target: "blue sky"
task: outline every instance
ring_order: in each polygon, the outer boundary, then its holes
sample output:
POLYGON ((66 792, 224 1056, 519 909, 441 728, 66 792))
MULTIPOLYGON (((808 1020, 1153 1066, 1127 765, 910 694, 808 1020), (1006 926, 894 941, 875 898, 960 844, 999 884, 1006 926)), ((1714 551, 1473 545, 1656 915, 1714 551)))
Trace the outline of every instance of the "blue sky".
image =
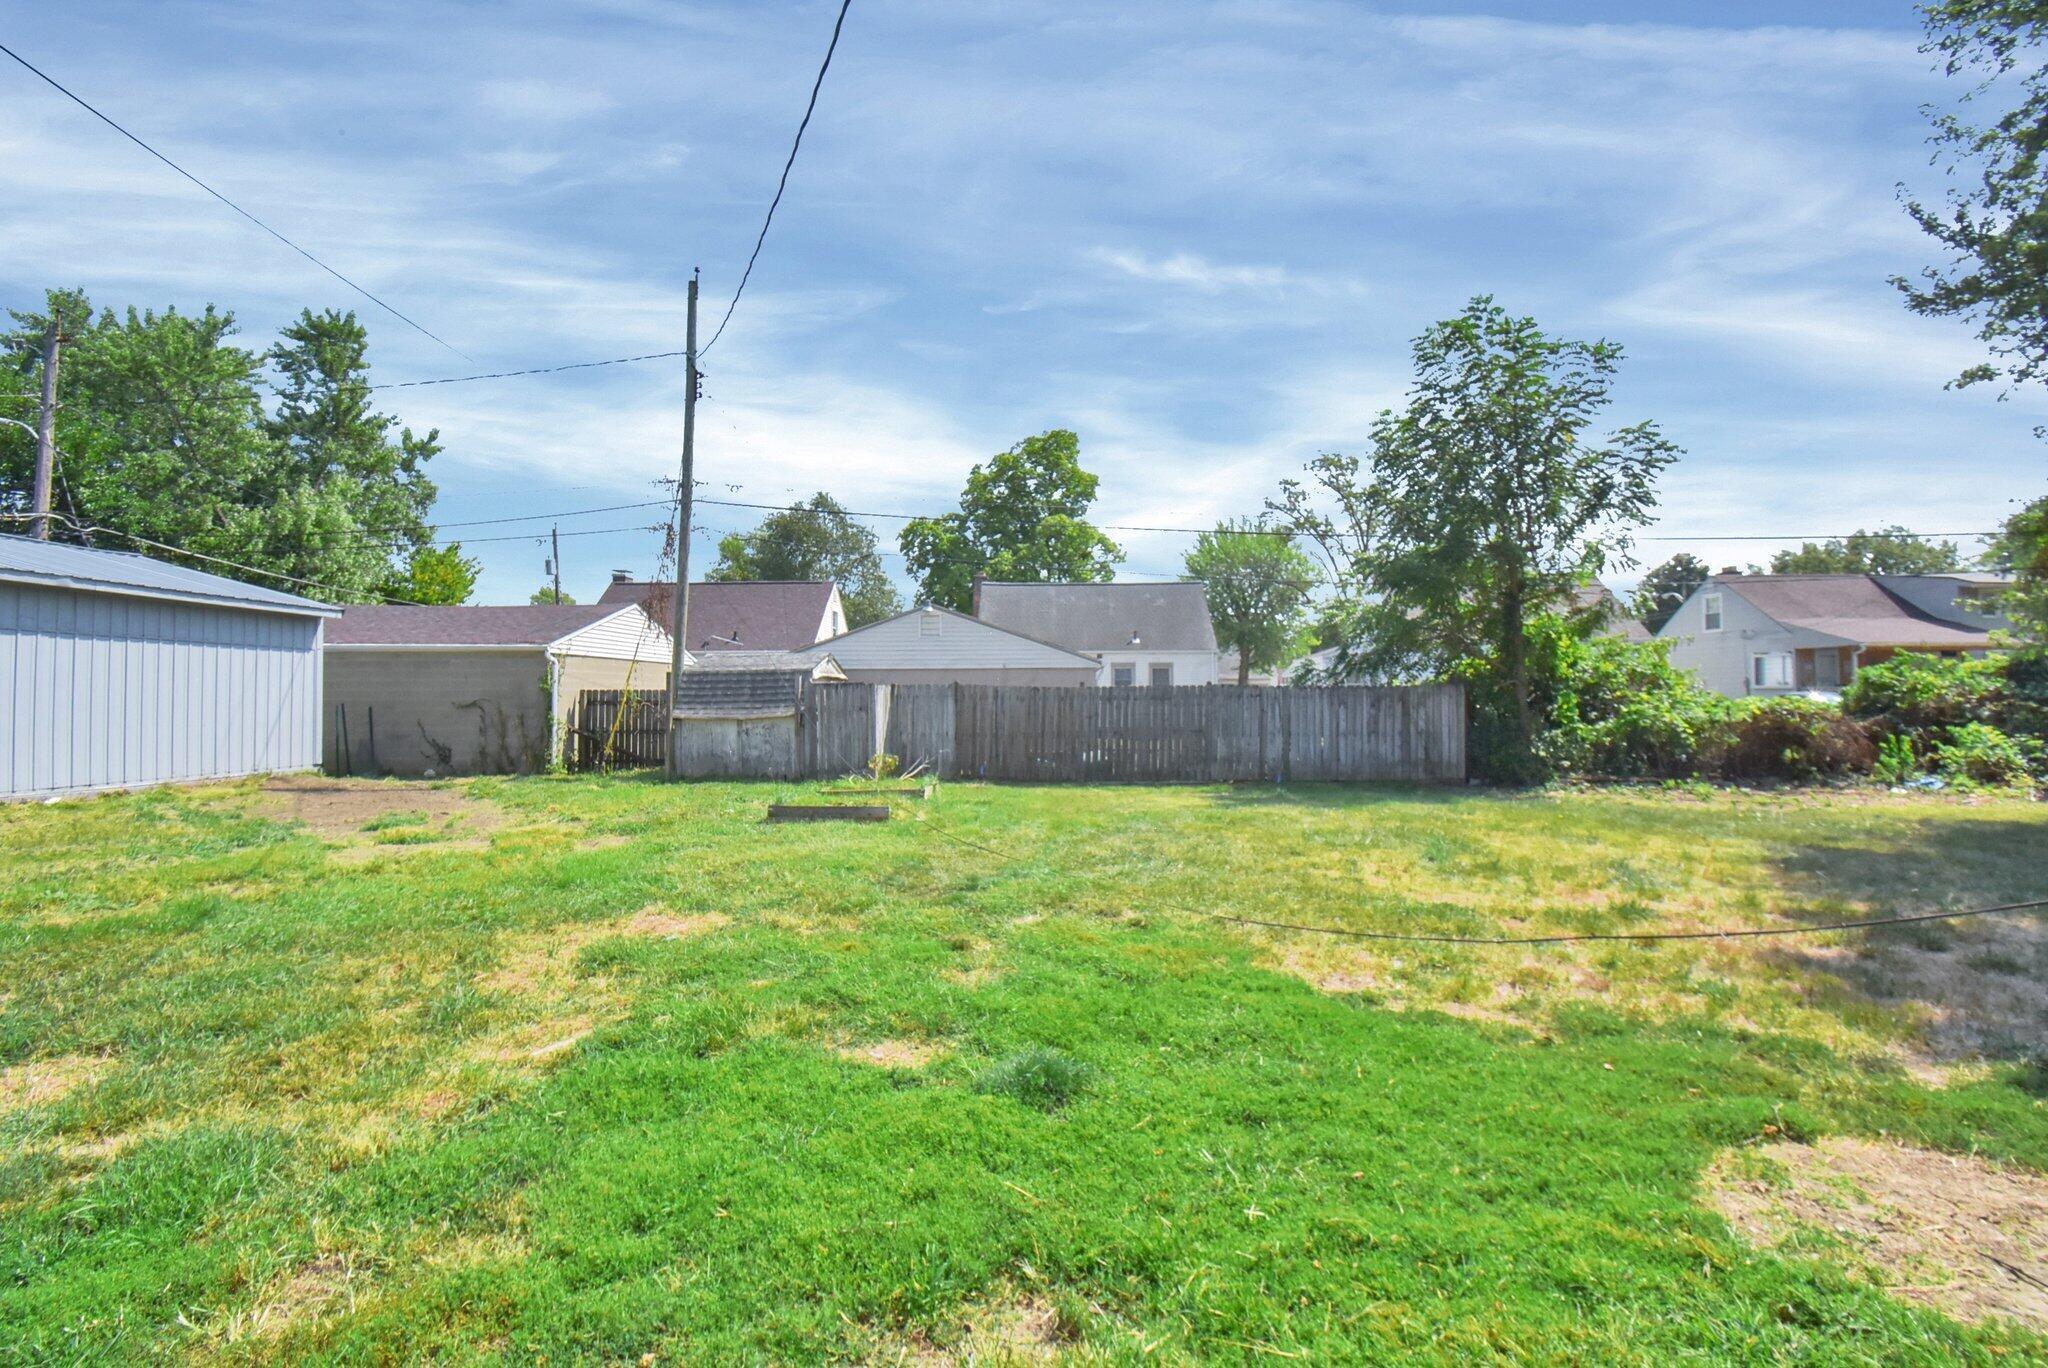
MULTIPOLYGON (((1319 449, 1362 451, 1370 416, 1401 398, 1412 335, 1481 291, 1567 335, 1611 337, 1629 349, 1614 419, 1656 418, 1689 453, 1663 481, 1662 536, 1830 533, 1895 521, 1932 531, 1987 529, 2048 480, 2042 399, 1943 388, 1977 354, 1967 327, 1908 315, 1885 280, 1933 259, 1897 203, 1896 184, 1933 187, 1919 105, 1942 95, 1906 3, 1507 3, 858 0, 773 234, 729 333, 708 359, 698 468, 711 496, 772 503, 825 488, 856 509, 941 511, 973 462, 1045 427, 1076 428, 1108 522, 1194 526, 1250 510, 1319 449)), ((83 285, 103 304, 230 306, 258 346, 303 305, 358 307, 371 326, 378 379, 407 380, 677 348, 689 267, 700 264, 713 319, 742 267, 830 27, 832 2, 658 3, 10 3, 0 10, 10 45, 474 358, 454 356, 374 310, 17 70, 0 71, 0 304, 31 304, 49 284, 83 285)), ((517 380, 386 392, 393 412, 443 434, 441 518, 452 522, 652 499, 680 444, 680 364, 661 362, 517 380)), ((629 531, 565 539, 566 589, 587 599, 615 567, 651 570, 659 536, 629 531)), ((485 562, 480 601, 521 601, 542 580, 539 544, 470 541, 485 562)), ((1132 573, 1172 573, 1187 537, 1125 536, 1132 573)), ((1690 548, 1716 565, 1768 557, 1761 543, 1645 543, 1645 561, 1690 548)), ((565 533, 650 519, 616 513, 560 520, 565 533)), ((755 514, 706 507, 702 526, 746 527, 755 514)))

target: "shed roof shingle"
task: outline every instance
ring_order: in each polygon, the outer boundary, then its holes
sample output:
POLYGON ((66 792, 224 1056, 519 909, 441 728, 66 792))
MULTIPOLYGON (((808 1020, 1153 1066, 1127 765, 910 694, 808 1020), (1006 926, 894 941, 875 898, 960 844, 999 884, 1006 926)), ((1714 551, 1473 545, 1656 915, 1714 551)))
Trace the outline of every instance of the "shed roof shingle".
POLYGON ((137 553, 79 546, 0 533, 0 579, 47 584, 102 593, 130 593, 312 615, 331 615, 339 610, 310 599, 175 564, 137 553))
POLYGON ((590 605, 554 604, 505 606, 463 605, 429 606, 399 605, 352 605, 327 630, 329 645, 484 646, 544 646, 621 611, 623 604, 590 605))
POLYGON ((1159 651, 1215 651, 1217 646, 1203 583, 1192 581, 1172 583, 1031 583, 988 581, 981 585, 976 615, 987 623, 1075 651, 1106 652, 1127 648, 1134 633, 1144 649, 1159 651))
MULTIPOLYGON (((692 652, 730 650, 793 650, 814 644, 820 637, 834 585, 832 581, 737 581, 729 582, 691 582, 689 648, 692 652)), ((659 593, 665 600, 673 585, 663 582, 616 580, 605 589, 598 602, 616 606, 628 603, 646 603, 659 593)))

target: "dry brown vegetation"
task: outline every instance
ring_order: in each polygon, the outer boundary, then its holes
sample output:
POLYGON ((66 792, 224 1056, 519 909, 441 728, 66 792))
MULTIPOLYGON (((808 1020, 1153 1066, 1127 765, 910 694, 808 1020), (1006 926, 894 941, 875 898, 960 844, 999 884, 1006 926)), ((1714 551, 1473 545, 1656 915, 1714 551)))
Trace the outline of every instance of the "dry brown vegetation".
POLYGON ((1999 1315, 2048 1331, 2048 1178, 1966 1156, 1849 1137, 1831 1137, 1811 1146, 1780 1141, 1723 1156, 1706 1175, 1707 1199, 1740 1233, 1758 1245, 1839 1262, 1861 1272, 1895 1295, 1971 1322, 1999 1315))

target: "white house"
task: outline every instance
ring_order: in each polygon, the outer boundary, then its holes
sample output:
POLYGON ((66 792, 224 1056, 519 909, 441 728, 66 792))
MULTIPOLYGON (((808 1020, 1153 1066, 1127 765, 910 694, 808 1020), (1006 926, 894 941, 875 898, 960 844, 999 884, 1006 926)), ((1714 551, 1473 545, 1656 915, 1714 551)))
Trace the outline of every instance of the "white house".
POLYGON ((1094 683, 1097 662, 1074 651, 940 607, 927 606, 851 631, 798 653, 813 657, 830 654, 850 681, 873 683, 960 683, 1073 686, 1094 683))
POLYGON ((1219 682, 1219 652, 1203 584, 1192 581, 1168 583, 1044 583, 977 581, 974 593, 974 615, 984 622, 1082 654, 1096 663, 1096 683, 1108 686, 1157 686, 1213 684, 1219 682))
POLYGON ((1671 642, 1671 663, 1694 672, 1704 686, 1728 696, 1777 695, 1808 691, 1834 692, 1846 685, 1858 669, 1904 651, 1949 655, 1980 655, 1990 646, 1989 631, 2010 624, 1988 608, 1985 577, 1824 574, 1712 575, 1691 594, 1656 635, 1671 642))

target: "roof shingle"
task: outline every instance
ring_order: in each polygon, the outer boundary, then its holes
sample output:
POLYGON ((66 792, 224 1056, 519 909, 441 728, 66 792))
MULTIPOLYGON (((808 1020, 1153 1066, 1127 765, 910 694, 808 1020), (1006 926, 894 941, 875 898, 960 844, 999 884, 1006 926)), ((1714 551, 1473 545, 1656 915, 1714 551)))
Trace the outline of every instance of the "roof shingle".
POLYGON ((1074 651, 1103 652, 1126 648, 1135 634, 1143 648, 1159 651, 1215 651, 1217 646, 1203 583, 1192 581, 1169 583, 1031 583, 987 581, 980 585, 976 616, 989 624, 1074 651))
MULTIPOLYGON (((735 581, 731 582, 694 582, 690 585, 688 646, 692 652, 731 650, 794 650, 818 642, 834 587, 832 581, 735 581)), ((604 591, 598 602, 615 606, 631 603, 647 604, 658 594, 665 601, 673 585, 662 582, 615 580, 604 591)))
POLYGON ((326 638, 329 645, 486 646, 546 645, 621 611, 622 604, 554 604, 503 606, 463 605, 422 606, 406 605, 360 605, 347 608, 340 619, 329 624, 326 638))

